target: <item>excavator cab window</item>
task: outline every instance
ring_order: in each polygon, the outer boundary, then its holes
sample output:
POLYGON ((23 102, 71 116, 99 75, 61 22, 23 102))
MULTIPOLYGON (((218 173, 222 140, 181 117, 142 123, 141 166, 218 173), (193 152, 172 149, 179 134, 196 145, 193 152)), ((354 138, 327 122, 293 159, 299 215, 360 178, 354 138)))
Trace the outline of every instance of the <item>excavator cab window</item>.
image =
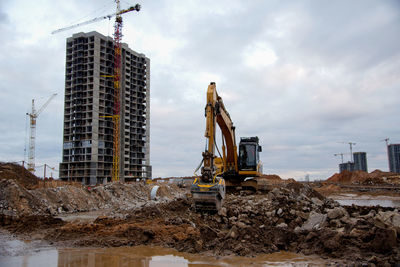
POLYGON ((258 158, 258 152, 257 145, 253 144, 240 144, 239 149, 239 166, 240 170, 256 170, 257 166, 258 158))

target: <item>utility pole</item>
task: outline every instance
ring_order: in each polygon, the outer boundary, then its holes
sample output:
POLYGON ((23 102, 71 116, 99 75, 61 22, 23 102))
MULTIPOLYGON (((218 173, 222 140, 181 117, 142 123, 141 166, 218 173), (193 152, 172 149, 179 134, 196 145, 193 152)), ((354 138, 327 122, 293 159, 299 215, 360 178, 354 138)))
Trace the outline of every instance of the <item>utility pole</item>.
MULTIPOLYGON (((46 177, 46 167, 52 170, 55 170, 55 168, 48 165, 49 164, 44 164, 44 180, 46 177)), ((52 177, 52 173, 51 176, 49 177, 52 177)))

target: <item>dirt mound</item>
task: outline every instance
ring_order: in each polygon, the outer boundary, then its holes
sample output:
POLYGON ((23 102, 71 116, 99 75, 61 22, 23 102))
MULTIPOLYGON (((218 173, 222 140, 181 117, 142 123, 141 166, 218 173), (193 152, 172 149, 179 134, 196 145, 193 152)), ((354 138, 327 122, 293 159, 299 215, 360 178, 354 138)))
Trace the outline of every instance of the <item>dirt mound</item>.
POLYGON ((275 180, 282 180, 280 176, 273 174, 263 174, 262 176, 258 177, 258 179, 262 179, 275 180))
POLYGON ((36 187, 39 183, 40 179, 28 171, 28 170, 21 166, 13 163, 0 163, 0 179, 9 179, 14 180, 18 183, 24 187, 28 189, 32 189, 36 187))
POLYGON ((335 173, 334 175, 327 179, 328 182, 347 183, 358 183, 362 182, 370 177, 368 173, 363 171, 353 171, 351 172, 346 170, 340 173, 335 173))
POLYGON ((370 173, 370 178, 380 178, 394 176, 398 175, 396 173, 388 172, 384 172, 378 169, 374 170, 374 171, 370 173))
POLYGON ((341 187, 338 186, 333 184, 323 184, 321 187, 317 188, 315 188, 315 190, 323 194, 329 194, 341 192, 341 187))
POLYGON ((394 183, 398 183, 400 180, 397 174, 389 172, 385 172, 378 170, 372 171, 374 172, 369 173, 362 171, 353 171, 351 172, 346 170, 341 173, 336 173, 326 180, 329 182, 331 182, 347 184, 351 183, 356 184, 362 184, 366 185, 381 184, 389 182, 394 183))

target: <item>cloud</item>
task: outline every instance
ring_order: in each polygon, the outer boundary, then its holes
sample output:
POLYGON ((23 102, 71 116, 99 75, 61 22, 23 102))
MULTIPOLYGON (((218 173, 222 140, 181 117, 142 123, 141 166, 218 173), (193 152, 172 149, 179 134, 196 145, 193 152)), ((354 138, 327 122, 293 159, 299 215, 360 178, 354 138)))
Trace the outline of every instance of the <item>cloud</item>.
MULTIPOLYGON (((370 169, 379 168, 387 170, 385 146, 380 140, 389 136, 393 142, 399 142, 397 119, 400 109, 398 104, 400 85, 400 51, 399 47, 400 7, 397 1, 339 1, 327 2, 305 1, 290 2, 257 0, 246 3, 235 1, 172 1, 142 1, 142 11, 124 15, 123 39, 131 48, 151 58, 151 161, 155 176, 191 175, 201 158, 201 153, 204 148, 204 111, 206 91, 209 82, 214 81, 237 128, 237 137, 259 135, 263 148, 262 157, 265 172, 303 179, 307 173, 312 178, 326 178, 336 171, 340 159, 332 155, 349 150, 341 141, 357 142, 356 149, 367 151, 370 169)), ((96 30, 105 35, 111 35, 113 23, 106 20, 55 35, 48 34, 53 30, 98 16, 111 13, 114 9, 112 1, 68 1, 64 2, 42 1, 41 5, 23 0, 1 2, 0 7, 0 27, 5 37, 0 44, 0 49, 8 52, 0 54, 1 132, 0 143, 3 147, 0 160, 17 159, 23 154, 25 114, 29 109, 32 98, 42 102, 55 91, 60 94, 38 120, 37 161, 42 163, 50 160, 55 166, 61 158, 65 50, 65 39, 75 32, 96 30)))

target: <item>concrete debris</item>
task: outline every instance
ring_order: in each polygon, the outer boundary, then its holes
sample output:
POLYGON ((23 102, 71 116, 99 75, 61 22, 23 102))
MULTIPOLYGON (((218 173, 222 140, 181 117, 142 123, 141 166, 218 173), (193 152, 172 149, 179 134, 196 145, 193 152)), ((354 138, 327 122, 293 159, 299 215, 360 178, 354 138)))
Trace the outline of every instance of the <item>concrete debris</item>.
MULTIPOLYGON (((2 179, 0 182, 0 213, 9 216, 48 215, 56 215, 66 213, 71 213, 92 211, 102 209, 111 209, 115 211, 126 210, 142 206, 149 202, 151 187, 143 183, 115 183, 91 187, 86 187, 66 186, 54 188, 43 188, 27 190, 13 179, 2 179)), ((185 194, 176 185, 161 185, 157 193, 157 202, 162 202, 177 196, 185 194)))

